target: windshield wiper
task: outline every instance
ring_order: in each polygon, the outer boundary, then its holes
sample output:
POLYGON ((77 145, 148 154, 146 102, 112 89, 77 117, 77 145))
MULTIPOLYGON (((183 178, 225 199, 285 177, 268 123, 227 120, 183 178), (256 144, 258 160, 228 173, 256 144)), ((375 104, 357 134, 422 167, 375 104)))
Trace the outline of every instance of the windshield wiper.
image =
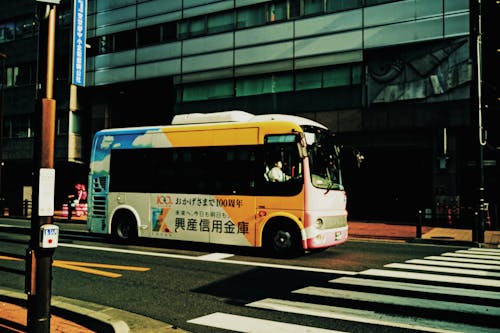
POLYGON ((342 184, 334 183, 335 182, 330 182, 325 193, 325 195, 329 193, 329 191, 334 190, 344 190, 344 188, 342 184))

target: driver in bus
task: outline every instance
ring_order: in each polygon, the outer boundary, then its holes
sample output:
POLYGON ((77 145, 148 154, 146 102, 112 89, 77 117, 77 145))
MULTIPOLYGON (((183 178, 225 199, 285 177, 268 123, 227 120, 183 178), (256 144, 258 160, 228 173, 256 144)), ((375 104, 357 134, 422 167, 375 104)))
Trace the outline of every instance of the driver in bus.
POLYGON ((282 171, 283 165, 281 161, 276 161, 273 168, 268 171, 267 176, 270 182, 284 182, 290 179, 291 177, 287 175, 282 171))

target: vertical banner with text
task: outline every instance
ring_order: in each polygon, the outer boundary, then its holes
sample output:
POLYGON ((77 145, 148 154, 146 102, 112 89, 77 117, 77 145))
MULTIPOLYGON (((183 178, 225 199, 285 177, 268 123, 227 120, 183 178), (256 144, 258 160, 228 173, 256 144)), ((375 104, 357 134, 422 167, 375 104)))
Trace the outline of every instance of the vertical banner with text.
POLYGON ((85 84, 85 74, 86 34, 87 12, 87 0, 74 0, 73 25, 73 35, 72 58, 72 84, 83 87, 85 84))

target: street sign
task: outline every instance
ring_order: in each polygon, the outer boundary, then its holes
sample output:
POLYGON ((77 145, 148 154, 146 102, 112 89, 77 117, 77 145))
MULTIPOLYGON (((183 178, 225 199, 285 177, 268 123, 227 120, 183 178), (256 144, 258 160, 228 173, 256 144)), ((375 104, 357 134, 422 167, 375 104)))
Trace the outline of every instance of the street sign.
POLYGON ((87 0, 74 0, 73 25, 73 35, 72 68, 72 84, 79 86, 85 86, 85 72, 86 34, 87 12, 87 0))
POLYGON ((55 169, 51 168, 40 168, 39 181, 39 199, 38 201, 39 205, 38 212, 38 216, 54 216, 54 207, 55 185, 55 169))
POLYGON ((52 248, 56 248, 58 245, 59 232, 59 228, 57 225, 51 224, 45 224, 47 225, 42 225, 40 228, 40 239, 39 244, 40 248, 48 249, 52 248))

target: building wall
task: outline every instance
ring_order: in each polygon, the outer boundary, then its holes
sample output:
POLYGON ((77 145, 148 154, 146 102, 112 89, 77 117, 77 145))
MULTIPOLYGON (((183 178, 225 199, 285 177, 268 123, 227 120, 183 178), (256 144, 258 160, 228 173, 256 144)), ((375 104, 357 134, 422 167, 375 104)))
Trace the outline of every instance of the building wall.
POLYGON ((201 112, 241 109, 256 113, 277 113, 299 114, 322 122, 334 131, 343 144, 360 148, 367 158, 362 170, 347 170, 345 179, 352 217, 373 218, 414 219, 419 209, 435 208, 437 200, 455 197, 464 191, 461 179, 463 172, 471 172, 463 164, 470 159, 470 147, 464 143, 470 126, 470 82, 472 77, 469 36, 469 2, 465 0, 352 1, 343 8, 329 7, 335 2, 325 0, 321 9, 313 8, 316 2, 305 0, 271 1, 212 1, 208 0, 134 1, 112 1, 94 0, 89 2, 88 36, 94 48, 87 62, 87 81, 97 93, 99 114, 104 108, 108 127, 120 123, 119 118, 137 108, 133 88, 139 95, 142 87, 129 82, 142 82, 146 88, 150 80, 161 79, 165 89, 175 93, 167 102, 160 96, 148 95, 149 104, 162 103, 161 109, 144 110, 145 121, 135 120, 136 125, 160 119, 169 120, 174 113, 201 112), (443 155, 443 130, 446 134, 446 167, 440 167, 439 157, 443 155), (154 42, 144 42, 155 33, 154 42))
MULTIPOLYGON (((434 208, 443 201, 460 196, 462 202, 473 192, 474 182, 468 175, 475 172, 469 166, 475 158, 472 129, 470 84, 473 77, 470 52, 469 0, 355 0, 343 1, 275 0, 88 0, 88 36, 86 88, 78 91, 85 125, 83 150, 89 150, 92 134, 103 128, 168 123, 175 113, 200 112, 240 109, 255 113, 277 113, 299 114, 322 122, 334 131, 342 144, 359 148, 367 158, 361 169, 344 167, 351 218, 387 218, 409 220, 414 218, 418 209, 434 208)), ((24 113, 31 105, 26 99, 29 90, 11 89, 7 97, 12 105, 8 113, 24 113)), ((28 0, 20 0, 24 7, 1 4, 16 18, 29 11, 28 0)), ((19 154, 17 142, 12 141, 6 145, 12 154, 19 154)), ((57 107, 65 111, 68 97, 61 96, 57 107)), ((28 40, 18 40, 19 51, 30 46, 28 40)), ((0 53, 8 43, 0 43, 0 53)), ((0 26, 6 19, 0 15, 0 26)), ((25 53, 19 52, 18 62, 25 53)))
MULTIPOLYGON (((169 75, 176 76, 176 83, 196 82, 237 76, 299 69, 362 61, 364 50, 468 35, 468 1, 462 0, 435 1, 431 0, 405 0, 309 17, 305 16, 276 22, 267 21, 263 25, 210 34, 209 29, 201 36, 168 42, 157 45, 98 55, 89 59, 87 73, 88 85, 101 85, 169 75)), ((154 24, 170 22, 195 22, 200 19, 206 22, 220 12, 232 13, 245 6, 267 6, 271 1, 184 1, 179 0, 163 1, 109 1, 95 0, 89 2, 89 12, 88 37, 95 38, 142 28, 154 24)))
MULTIPOLYGON (((37 48, 37 26, 34 19, 36 4, 32 0, 0 1, 0 52, 6 55, 5 63, 6 73, 0 73, 0 77, 4 76, 2 109, 1 115, 3 122, 1 146, 1 160, 3 164, 0 168, 0 196, 5 199, 12 215, 21 215, 23 211, 23 186, 32 186, 34 163, 34 143, 38 130, 38 116, 36 112, 37 48)), ((71 17, 70 2, 64 1, 57 9, 56 51, 55 58, 54 93, 57 108, 56 115, 56 138, 54 144, 56 172, 56 206, 64 202, 67 190, 73 186, 72 181, 86 181, 86 170, 79 165, 68 161, 68 130, 69 86, 68 81, 71 17)))

